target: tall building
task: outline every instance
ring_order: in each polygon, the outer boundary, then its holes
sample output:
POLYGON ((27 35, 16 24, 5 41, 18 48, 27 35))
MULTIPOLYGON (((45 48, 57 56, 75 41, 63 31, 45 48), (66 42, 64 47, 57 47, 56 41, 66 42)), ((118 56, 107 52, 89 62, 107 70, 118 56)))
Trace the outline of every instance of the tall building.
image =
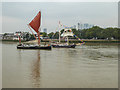
POLYGON ((85 23, 81 24, 83 23, 78 23, 78 30, 87 29, 91 28, 95 25, 87 24, 89 23, 85 23))
POLYGON ((82 31, 83 27, 83 24, 80 24, 80 28, 82 31))
POLYGON ((87 23, 84 24, 84 29, 88 29, 89 28, 89 24, 87 23))
POLYGON ((47 28, 45 28, 44 27, 43 32, 47 33, 47 28))
POLYGON ((74 25, 73 28, 76 29, 76 25, 74 25))
POLYGON ((78 30, 80 30, 80 23, 78 23, 78 30))
POLYGON ((76 25, 72 25, 74 26, 68 27, 71 29, 76 29, 76 25))

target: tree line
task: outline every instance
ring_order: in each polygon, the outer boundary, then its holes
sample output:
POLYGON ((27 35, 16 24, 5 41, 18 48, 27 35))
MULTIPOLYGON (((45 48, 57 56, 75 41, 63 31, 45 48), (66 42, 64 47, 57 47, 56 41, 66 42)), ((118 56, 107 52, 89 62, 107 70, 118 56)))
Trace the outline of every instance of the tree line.
MULTIPOLYGON (((98 26, 93 26, 92 28, 80 30, 72 29, 73 33, 77 36, 82 39, 109 39, 107 40, 114 39, 120 39, 120 34, 119 36, 120 28, 111 28, 113 27, 106 28, 102 28, 98 26)), ((52 39, 58 39, 59 35, 59 32, 54 32, 56 33, 52 32, 48 34, 48 37, 52 39)), ((62 29, 61 32, 62 35, 64 29, 62 29)))
MULTIPOLYGON (((120 28, 111 28, 113 27, 106 28, 102 28, 98 26, 93 26, 92 28, 79 30, 75 29, 72 29, 72 31, 75 35, 81 39, 109 39, 107 40, 116 39, 120 39, 120 34, 119 36, 120 30, 120 28)), ((43 36, 41 37, 47 37, 51 39, 58 39, 59 37, 59 32, 54 32, 56 33, 52 32, 48 34, 44 32, 42 32, 39 34, 43 36)), ((29 33, 27 34, 26 34, 25 38, 27 38, 29 40, 35 40, 34 35, 29 33)), ((64 29, 62 29, 61 31, 61 35, 63 33, 64 29)), ((73 38, 75 38, 74 36, 73 38)))

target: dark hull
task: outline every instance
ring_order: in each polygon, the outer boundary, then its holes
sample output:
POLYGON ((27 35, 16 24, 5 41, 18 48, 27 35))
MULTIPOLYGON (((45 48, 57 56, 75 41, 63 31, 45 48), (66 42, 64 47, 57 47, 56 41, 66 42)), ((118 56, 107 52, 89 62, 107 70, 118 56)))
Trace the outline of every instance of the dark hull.
POLYGON ((47 50, 51 50, 51 46, 33 46, 35 47, 31 46, 17 46, 17 49, 38 49, 47 50))
POLYGON ((75 48, 76 45, 61 45, 63 46, 59 45, 52 45, 52 47, 57 48, 75 48))

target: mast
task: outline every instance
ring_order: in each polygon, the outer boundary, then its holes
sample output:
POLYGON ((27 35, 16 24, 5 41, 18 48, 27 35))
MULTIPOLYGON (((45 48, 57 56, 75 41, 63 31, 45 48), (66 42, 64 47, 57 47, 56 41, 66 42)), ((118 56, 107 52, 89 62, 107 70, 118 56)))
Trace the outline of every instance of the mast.
POLYGON ((60 42, 60 20, 59 22, 59 44, 60 42))
POLYGON ((38 31, 38 44, 40 47, 40 31, 38 31))
POLYGON ((19 40, 19 44, 21 44, 21 38, 18 34, 19 40))
POLYGON ((19 39, 19 44, 21 44, 21 36, 20 38, 21 34, 19 36, 17 32, 16 36, 17 35, 19 39))
MULTIPOLYGON (((37 35, 38 33, 38 44, 40 47, 40 26, 39 25, 38 31, 37 35)), ((41 17, 40 15, 39 21, 41 22, 41 17)), ((42 23, 38 24, 40 25, 42 23)), ((41 12, 40 13, 41 15, 41 12)))
POLYGON ((59 31, 59 44, 60 42, 60 29, 59 31))
POLYGON ((69 40, 67 35, 67 45, 69 45, 69 40))
MULTIPOLYGON (((40 47, 40 30, 41 30, 39 25, 38 32, 38 44, 40 47)), ((40 12, 40 16, 39 21, 41 22, 41 10, 40 12)), ((40 24, 41 24, 42 23, 40 23, 40 24)))

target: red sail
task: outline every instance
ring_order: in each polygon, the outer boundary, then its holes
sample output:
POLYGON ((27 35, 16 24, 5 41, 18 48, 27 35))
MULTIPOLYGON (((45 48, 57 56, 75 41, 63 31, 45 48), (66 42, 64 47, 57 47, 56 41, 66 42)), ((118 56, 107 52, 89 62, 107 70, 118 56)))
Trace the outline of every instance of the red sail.
POLYGON ((29 24, 37 33, 39 32, 39 28, 41 23, 40 20, 41 22, 41 12, 39 10, 39 12, 36 16, 29 24))

